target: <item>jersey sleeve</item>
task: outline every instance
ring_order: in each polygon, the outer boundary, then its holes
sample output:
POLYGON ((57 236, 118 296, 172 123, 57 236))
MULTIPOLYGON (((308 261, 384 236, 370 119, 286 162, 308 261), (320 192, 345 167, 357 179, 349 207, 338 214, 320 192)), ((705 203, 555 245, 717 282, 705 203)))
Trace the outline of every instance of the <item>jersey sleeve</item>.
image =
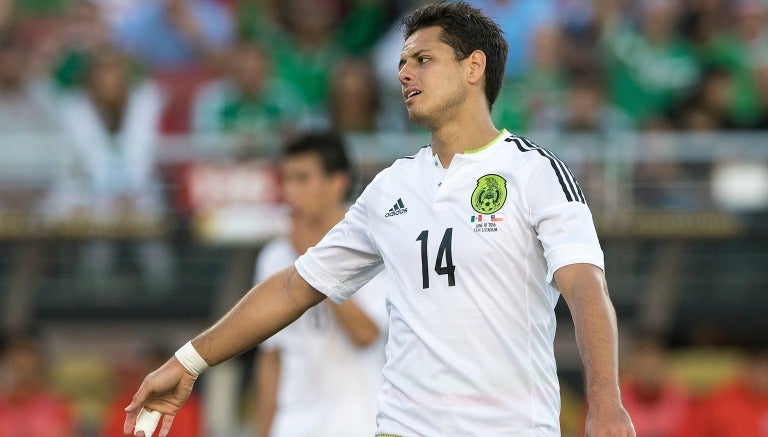
POLYGON ((547 262, 547 282, 551 282, 556 271, 563 266, 580 263, 590 263, 604 270, 604 259, 591 214, 583 194, 574 176, 564 163, 548 151, 544 151, 532 161, 525 189, 526 202, 529 209, 529 219, 542 245, 544 256, 547 262))
POLYGON ((383 262, 378 249, 369 232, 369 222, 366 204, 366 200, 372 190, 370 185, 347 212, 343 220, 331 229, 321 241, 296 260, 295 266, 300 275, 313 287, 336 303, 342 303, 383 269, 383 262))

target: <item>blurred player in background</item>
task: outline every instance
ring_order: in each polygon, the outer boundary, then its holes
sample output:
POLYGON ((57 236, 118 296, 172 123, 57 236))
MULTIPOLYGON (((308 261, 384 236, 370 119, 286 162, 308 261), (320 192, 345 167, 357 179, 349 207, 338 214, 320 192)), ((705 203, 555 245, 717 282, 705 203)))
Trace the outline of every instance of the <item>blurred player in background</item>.
MULTIPOLYGON (((258 437, 298 437, 307 436, 350 437, 374 435, 376 427, 376 396, 382 383, 381 370, 384 363, 384 342, 387 319, 385 304, 385 284, 380 274, 351 299, 339 305, 328 302, 312 307, 301 317, 283 330, 260 345, 257 361, 257 397, 256 424, 258 437)), ((289 235, 272 241, 263 248, 257 260, 255 278, 257 283, 294 263, 297 257, 319 241, 325 233, 343 218, 346 210, 345 198, 350 188, 350 164, 340 137, 329 133, 307 134, 287 144, 281 164, 284 198, 290 209, 292 223, 289 235)))
POLYGON ((46 380, 46 362, 41 344, 36 337, 27 333, 8 335, 5 345, 0 352, 0 437, 74 437, 78 435, 76 418, 73 408, 67 400, 55 393, 46 380))
POLYGON ((501 86, 508 47, 497 24, 464 2, 440 2, 418 9, 404 19, 405 42, 400 59, 398 77, 410 119, 429 130, 432 143, 411 157, 399 159, 371 182, 340 223, 289 267, 258 284, 218 323, 179 349, 174 357, 145 379, 127 410, 125 432, 132 433, 138 417, 143 430, 155 425, 142 417, 163 418, 162 431, 167 430, 201 372, 264 341, 326 298, 341 304, 384 269, 391 284, 387 299, 389 329, 376 429, 380 436, 559 436, 559 385, 553 347, 556 324, 554 309, 561 293, 569 307, 584 368, 588 408, 585 431, 587 436, 635 437, 634 428, 620 398, 618 379, 617 326, 603 271, 604 260, 588 206, 570 170, 552 153, 493 125, 490 112, 501 86))

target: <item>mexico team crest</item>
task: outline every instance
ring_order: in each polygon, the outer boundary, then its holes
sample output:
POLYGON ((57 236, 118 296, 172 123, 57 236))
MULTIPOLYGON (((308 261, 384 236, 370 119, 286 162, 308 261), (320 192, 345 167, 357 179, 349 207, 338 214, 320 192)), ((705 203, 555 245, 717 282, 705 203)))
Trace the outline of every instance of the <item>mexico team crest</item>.
POLYGON ((481 214, 492 214, 500 210, 503 206, 507 197, 507 193, 506 180, 501 176, 494 174, 487 174, 477 180, 477 185, 472 193, 471 204, 474 210, 481 214))

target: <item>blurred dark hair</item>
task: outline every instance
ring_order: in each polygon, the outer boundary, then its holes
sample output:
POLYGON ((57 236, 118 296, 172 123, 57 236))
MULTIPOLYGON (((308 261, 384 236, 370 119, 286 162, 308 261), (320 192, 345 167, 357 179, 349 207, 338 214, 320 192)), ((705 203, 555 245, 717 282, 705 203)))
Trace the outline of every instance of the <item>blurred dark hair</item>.
POLYGON ((486 16, 478 9, 462 1, 454 2, 442 1, 419 8, 403 18, 402 25, 403 34, 406 39, 419 30, 426 27, 439 26, 442 30, 439 40, 452 47, 457 60, 463 60, 476 50, 482 51, 486 56, 485 83, 485 93, 490 109, 498 96, 503 82, 508 49, 508 45, 504 37, 503 32, 495 22, 486 16))
POLYGON ((283 157, 288 158, 306 154, 315 153, 320 159, 322 167, 326 174, 329 174, 337 172, 350 173, 351 169, 350 161, 347 155, 344 142, 342 138, 339 134, 329 131, 313 132, 306 133, 288 142, 285 146, 283 152, 283 157))

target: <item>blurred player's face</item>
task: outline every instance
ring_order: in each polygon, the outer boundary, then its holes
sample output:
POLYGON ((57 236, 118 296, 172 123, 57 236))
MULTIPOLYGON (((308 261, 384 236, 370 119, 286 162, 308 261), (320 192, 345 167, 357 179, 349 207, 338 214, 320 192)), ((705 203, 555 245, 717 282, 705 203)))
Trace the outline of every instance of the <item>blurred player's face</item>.
POLYGON ((23 52, 19 47, 14 46, 0 49, 0 88, 14 89, 20 86, 24 82, 25 64, 25 58, 23 52))
POLYGON ((464 80, 466 59, 457 62, 454 50, 449 46, 438 39, 442 31, 440 27, 433 26, 417 30, 405 42, 401 57, 398 78, 402 86, 403 95, 410 119, 416 123, 433 130, 457 113, 463 102, 467 99, 468 85, 464 80))
POLYGON ((10 383, 13 390, 19 392, 24 392, 36 389, 41 381, 42 371, 42 363, 41 358, 37 352, 32 349, 21 347, 11 351, 7 355, 5 359, 8 373, 7 377, 10 379, 10 383))
POLYGON ((757 1, 752 2, 745 2, 739 8, 736 14, 737 33, 744 39, 750 41, 762 34, 766 20, 766 13, 765 6, 757 1))
POLYGON ((673 36, 678 22, 679 10, 677 4, 669 0, 647 0, 643 7, 643 11, 642 24, 645 36, 653 41, 663 41, 673 36))
POLYGON ((119 59, 110 59, 104 61, 96 67, 92 73, 91 82, 91 92, 95 100, 104 104, 119 106, 124 102, 128 87, 128 79, 125 65, 119 59))
POLYGON ((376 84, 372 73, 368 65, 361 62, 348 62, 341 65, 334 78, 332 86, 332 106, 335 126, 340 130, 355 131, 364 131, 374 128, 376 99, 374 91, 376 84))
POLYGON ((662 385, 666 376, 665 369, 665 357, 659 349, 653 348, 649 348, 644 350, 634 358, 635 381, 641 390, 650 393, 655 393, 662 385))
POLYGON ((299 37, 300 40, 306 41, 319 42, 331 36, 337 23, 340 18, 339 2, 326 0, 316 0, 312 1, 296 0, 291 0, 283 3, 282 7, 287 9, 285 15, 290 22, 290 26, 299 37))
POLYGON ((267 60, 264 54, 255 48, 249 47, 244 47, 234 52, 233 73, 234 80, 238 85, 243 93, 249 96, 255 96, 261 93, 263 89, 269 73, 269 69, 267 60))
POLYGON ((310 220, 318 220, 325 214, 334 213, 341 202, 343 202, 344 188, 339 174, 328 174, 324 171, 319 157, 313 153, 307 153, 286 158, 282 164, 283 190, 284 198, 294 217, 310 220))
POLYGON ((548 70, 558 68, 561 62, 561 38, 560 30, 553 26, 540 29, 536 32, 533 38, 532 63, 538 68, 548 70))

